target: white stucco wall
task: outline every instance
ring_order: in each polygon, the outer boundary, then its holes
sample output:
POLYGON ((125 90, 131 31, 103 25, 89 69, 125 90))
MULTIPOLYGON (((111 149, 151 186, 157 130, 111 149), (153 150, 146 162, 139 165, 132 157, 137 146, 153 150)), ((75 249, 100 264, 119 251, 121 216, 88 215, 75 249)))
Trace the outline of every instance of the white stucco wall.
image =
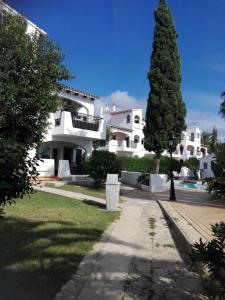
POLYGON ((121 181, 122 183, 126 183, 132 185, 137 185, 137 181, 138 177, 142 175, 142 173, 140 172, 134 172, 122 171, 121 174, 121 181))
POLYGON ((201 174, 203 179, 205 178, 214 177, 214 174, 211 168, 211 162, 215 160, 215 159, 214 155, 208 155, 200 159, 200 166, 201 174), (207 163, 207 168, 205 168, 206 166, 207 163))
POLYGON ((37 166, 37 170, 39 174, 39 176, 54 176, 54 159, 42 159, 42 161, 38 161, 39 166, 37 166))

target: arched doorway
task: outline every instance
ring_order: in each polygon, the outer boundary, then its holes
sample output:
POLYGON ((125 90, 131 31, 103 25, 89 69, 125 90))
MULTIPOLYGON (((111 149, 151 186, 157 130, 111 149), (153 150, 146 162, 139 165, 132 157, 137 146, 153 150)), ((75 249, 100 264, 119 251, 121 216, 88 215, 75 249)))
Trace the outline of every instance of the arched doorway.
POLYGON ((194 147, 192 145, 188 145, 187 147, 187 151, 191 152, 190 153, 190 155, 194 155, 194 147))

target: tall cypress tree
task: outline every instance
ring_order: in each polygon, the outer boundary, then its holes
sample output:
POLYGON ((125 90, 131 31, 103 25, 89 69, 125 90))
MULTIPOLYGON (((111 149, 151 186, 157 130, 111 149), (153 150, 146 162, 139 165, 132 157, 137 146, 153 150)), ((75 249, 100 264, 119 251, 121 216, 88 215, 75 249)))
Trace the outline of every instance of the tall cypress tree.
POLYGON ((160 156, 163 151, 169 148, 169 137, 172 135, 174 139, 174 144, 176 145, 180 142, 182 131, 186 128, 185 123, 186 110, 185 105, 182 99, 181 88, 181 78, 180 69, 181 65, 177 42, 177 34, 174 26, 171 12, 165 0, 160 0, 159 7, 155 10, 154 14, 156 22, 154 33, 153 50, 151 58, 151 66, 148 75, 150 86, 150 91, 147 104, 146 119, 146 125, 144 129, 145 139, 145 148, 150 151, 154 151, 156 155, 156 173, 159 173, 159 166, 160 156))

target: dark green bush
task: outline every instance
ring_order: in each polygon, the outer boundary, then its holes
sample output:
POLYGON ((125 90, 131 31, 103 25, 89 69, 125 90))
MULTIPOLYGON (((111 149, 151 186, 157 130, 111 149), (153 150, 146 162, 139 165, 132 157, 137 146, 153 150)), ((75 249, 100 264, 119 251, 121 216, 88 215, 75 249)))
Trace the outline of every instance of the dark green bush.
POLYGON ((200 167, 200 163, 198 159, 196 157, 192 157, 188 159, 189 160, 184 161, 183 165, 190 169, 192 171, 198 171, 200 167))
POLYGON ((202 182, 207 184, 207 190, 209 193, 210 194, 215 194, 213 195, 217 198, 223 198, 221 197, 225 196, 225 177, 218 177, 213 178, 207 178, 202 182))
MULTIPOLYGON (((171 161, 169 157, 162 156, 160 159, 160 168, 159 172, 162 174, 166 174, 170 175, 171 161)), ((172 162, 172 170, 178 172, 176 173, 180 173, 181 168, 181 164, 180 161, 173 159, 172 162)))
POLYGON ((117 159, 119 162, 121 166, 121 170, 124 171, 136 172, 149 173, 153 171, 154 169, 154 162, 153 158, 149 157, 138 158, 136 157, 118 157, 117 159))
POLYGON ((95 151, 97 150, 93 151, 92 156, 89 161, 88 166, 88 170, 89 174, 94 180, 94 184, 96 185, 100 185, 105 182, 108 173, 109 174, 119 174, 120 172, 120 165, 116 158, 116 154, 106 151, 95 151))
POLYGON ((189 254, 192 264, 199 262, 208 267, 209 272, 211 279, 211 281, 218 280, 219 285, 215 289, 217 295, 213 295, 216 296, 212 299, 225 299, 220 297, 225 294, 225 284, 223 276, 221 271, 225 271, 225 223, 223 222, 218 223, 211 225, 214 238, 208 242, 203 242, 201 238, 198 244, 197 241, 192 247, 191 253, 189 254))
MULTIPOLYGON (((131 157, 118 157, 117 159, 119 162, 121 166, 121 170, 124 171, 137 172, 148 173, 152 173, 154 172, 155 164, 155 158, 153 157, 145 157, 141 158, 131 157)), ((170 159, 171 158, 162 156, 160 159, 160 173, 165 174, 170 174, 170 159)), ((173 159, 172 164, 173 171, 177 171, 179 174, 181 167, 181 163, 177 160, 173 159)))

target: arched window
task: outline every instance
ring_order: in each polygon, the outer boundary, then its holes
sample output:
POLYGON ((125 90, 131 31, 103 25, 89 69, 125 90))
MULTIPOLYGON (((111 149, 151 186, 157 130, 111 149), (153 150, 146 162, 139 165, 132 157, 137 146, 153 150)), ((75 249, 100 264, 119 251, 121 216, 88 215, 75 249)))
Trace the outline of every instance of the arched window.
POLYGON ((134 142, 135 144, 139 143, 140 140, 139 136, 135 135, 134 138, 134 142))
POLYGON ((135 123, 139 124, 140 122, 140 117, 137 115, 135 115, 134 120, 135 123))
POLYGON ((183 145, 180 145, 180 151, 181 155, 183 155, 184 147, 183 145))
POLYGON ((144 145, 144 139, 142 139, 141 142, 142 145, 144 145))
POLYGON ((127 123, 130 123, 130 115, 127 115, 127 123))
POLYGON ((194 141, 195 135, 193 131, 191 134, 191 141, 194 141))

